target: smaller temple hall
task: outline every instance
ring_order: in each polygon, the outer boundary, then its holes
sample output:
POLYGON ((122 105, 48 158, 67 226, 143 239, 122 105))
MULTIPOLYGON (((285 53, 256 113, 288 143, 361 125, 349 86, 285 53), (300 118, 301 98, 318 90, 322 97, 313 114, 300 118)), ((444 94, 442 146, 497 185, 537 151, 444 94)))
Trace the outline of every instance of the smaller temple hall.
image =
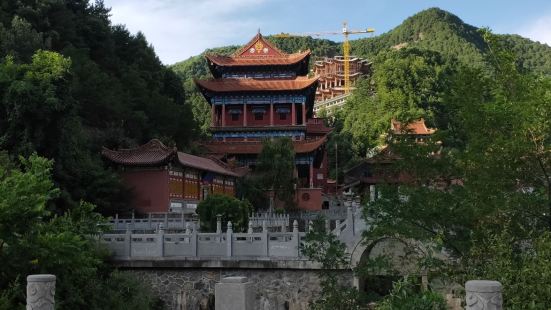
POLYGON ((170 212, 194 213, 198 203, 207 197, 208 193, 223 194, 235 196, 235 184, 237 175, 222 164, 210 158, 200 157, 177 151, 176 148, 168 147, 158 140, 154 139, 145 144, 135 148, 114 150, 103 148, 102 153, 103 157, 112 165, 116 167, 124 182, 133 192, 132 208, 139 213, 170 212))

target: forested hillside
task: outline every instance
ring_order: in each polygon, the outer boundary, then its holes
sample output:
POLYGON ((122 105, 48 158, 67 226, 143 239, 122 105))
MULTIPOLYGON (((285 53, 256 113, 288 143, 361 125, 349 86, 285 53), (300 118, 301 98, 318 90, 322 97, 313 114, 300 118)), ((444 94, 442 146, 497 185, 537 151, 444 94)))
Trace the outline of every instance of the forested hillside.
MULTIPOLYGON (((487 53, 483 37, 476 27, 466 24, 458 17, 450 13, 437 8, 433 8, 418 13, 407 19, 400 25, 388 32, 374 37, 351 40, 352 53, 376 62, 385 57, 376 57, 392 50, 402 48, 411 48, 436 52, 448 60, 456 60, 465 65, 489 69, 485 59, 487 53)), ((208 135, 209 117, 206 101, 198 94, 192 79, 209 77, 208 68, 204 59, 204 53, 232 54, 239 46, 232 46, 206 50, 202 55, 195 56, 171 66, 175 73, 185 81, 186 94, 193 109, 194 120, 200 124, 202 135, 208 135)), ((497 35, 505 41, 507 48, 516 53, 519 66, 529 71, 538 73, 551 74, 551 47, 530 40, 516 35, 497 35)), ((289 53, 310 49, 314 58, 341 54, 341 44, 333 41, 308 37, 300 37, 280 38, 272 36, 266 37, 282 50, 289 53)))
POLYGON ((88 1, 29 1, 5 0, 0 3, 0 149, 8 152, 13 159, 20 155, 27 156, 34 152, 54 160, 54 178, 63 192, 56 205, 66 209, 83 199, 96 204, 103 210, 124 206, 125 191, 111 172, 104 169, 99 155, 102 146, 117 147, 136 145, 155 137, 184 148, 196 133, 190 107, 186 105, 182 82, 174 72, 161 64, 152 47, 141 33, 132 36, 124 26, 113 26, 109 19, 109 10, 100 2, 93 4, 88 1))

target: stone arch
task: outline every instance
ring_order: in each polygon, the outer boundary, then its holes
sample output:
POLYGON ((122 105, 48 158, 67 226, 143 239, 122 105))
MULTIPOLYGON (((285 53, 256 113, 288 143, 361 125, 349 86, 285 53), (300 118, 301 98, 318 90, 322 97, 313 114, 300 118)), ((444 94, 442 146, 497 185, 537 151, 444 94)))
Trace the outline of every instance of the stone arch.
MULTIPOLYGON (((399 275, 410 274, 416 272, 415 267, 415 257, 419 257, 423 256, 427 253, 427 249, 420 243, 415 241, 398 237, 385 236, 376 239, 368 240, 359 240, 351 249, 350 262, 350 266, 353 270, 366 260, 380 255, 384 255, 390 257, 393 270, 397 271, 399 275)), ((359 290, 364 290, 366 285, 366 279, 354 274, 353 285, 359 290)), ((388 272, 374 275, 377 276, 389 276, 388 272)))

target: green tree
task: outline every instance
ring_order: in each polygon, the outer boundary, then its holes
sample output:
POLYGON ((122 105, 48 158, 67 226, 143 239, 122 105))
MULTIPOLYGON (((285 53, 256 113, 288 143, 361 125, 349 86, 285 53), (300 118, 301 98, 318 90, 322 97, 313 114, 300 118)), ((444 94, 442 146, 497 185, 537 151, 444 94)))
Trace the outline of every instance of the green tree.
MULTIPOLYGON (((549 173, 551 166, 551 131, 549 125, 551 113, 550 79, 518 70, 518 61, 507 49, 501 38, 483 30, 489 54, 487 61, 491 66, 490 70, 462 66, 451 80, 446 100, 449 104, 446 115, 449 121, 441 127, 438 137, 442 144, 430 143, 420 145, 399 141, 393 145, 402 158, 395 166, 397 170, 410 175, 414 181, 397 187, 390 185, 382 189, 382 198, 368 204, 363 213, 372 219, 372 226, 366 235, 371 236, 395 234, 424 241, 439 247, 446 248, 453 258, 459 258, 460 263, 447 266, 455 279, 464 280, 463 274, 478 276, 491 276, 496 280, 511 284, 532 281, 536 283, 546 281, 545 271, 534 269, 539 259, 545 259, 547 254, 543 247, 547 243, 545 235, 550 229, 551 191, 549 173), (525 278, 530 269, 530 279, 525 278)), ((546 303, 550 295, 544 291, 529 300, 524 299, 524 292, 518 289, 508 291, 505 300, 505 307, 518 308, 537 307, 546 303)))
POLYGON ((354 310, 362 308, 362 303, 359 291, 342 280, 341 276, 343 270, 349 261, 349 255, 346 254, 346 245, 337 239, 335 235, 325 230, 325 226, 324 219, 320 217, 315 219, 310 230, 309 230, 301 244, 301 253, 306 256, 310 260, 320 263, 322 268, 319 273, 321 290, 319 297, 310 304, 311 309, 321 310, 344 309, 354 310))
POLYGON ((248 219, 253 210, 251 204, 246 200, 240 200, 236 198, 225 195, 211 194, 204 200, 200 202, 197 208, 197 213, 200 219, 202 230, 209 232, 215 232, 217 227, 217 217, 219 216, 225 228, 228 222, 231 222, 234 231, 239 232, 245 231, 248 226, 248 219))
POLYGON ((0 259, 3 263, 0 267, 0 309, 15 309, 23 307, 25 296, 24 291, 26 275, 37 273, 49 273, 57 275, 56 292, 56 308, 61 309, 125 309, 129 307, 136 309, 151 309, 156 303, 150 292, 130 276, 113 273, 111 268, 103 263, 108 254, 98 243, 94 236, 99 234, 104 220, 94 209, 92 205, 83 203, 62 215, 58 215, 49 210, 53 199, 61 192, 55 187, 51 176, 52 162, 32 154, 28 159, 20 158, 20 168, 13 164, 0 166, 0 259), (127 289, 132 293, 121 294, 121 290, 127 289))
POLYGON ((294 158, 295 156, 292 142, 290 138, 281 138, 277 139, 264 141, 262 150, 257 159, 257 165, 255 169, 255 173, 259 178, 259 182, 265 191, 272 191, 275 198, 285 203, 287 207, 294 206, 294 199, 295 185, 296 181, 294 176, 295 164, 294 158))

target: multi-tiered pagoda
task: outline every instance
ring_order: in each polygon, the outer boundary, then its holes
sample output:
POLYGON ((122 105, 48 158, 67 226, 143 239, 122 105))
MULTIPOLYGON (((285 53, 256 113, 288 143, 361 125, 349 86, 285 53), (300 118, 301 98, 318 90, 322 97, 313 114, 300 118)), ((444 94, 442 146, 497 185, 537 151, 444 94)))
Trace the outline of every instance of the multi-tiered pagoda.
POLYGON ((296 175, 298 180, 296 197, 299 207, 310 209, 319 209, 322 205, 322 194, 327 188, 327 158, 325 147, 330 128, 325 127, 322 120, 313 117, 313 108, 318 78, 307 77, 310 51, 287 54, 275 47, 258 33, 252 40, 231 56, 207 55, 206 60, 214 78, 209 80, 197 80, 196 84, 210 105, 212 121, 211 128, 213 140, 205 144, 210 153, 226 160, 233 159, 242 165, 254 168, 257 157, 262 149, 262 140, 271 138, 288 137, 292 139, 295 153, 296 175))

